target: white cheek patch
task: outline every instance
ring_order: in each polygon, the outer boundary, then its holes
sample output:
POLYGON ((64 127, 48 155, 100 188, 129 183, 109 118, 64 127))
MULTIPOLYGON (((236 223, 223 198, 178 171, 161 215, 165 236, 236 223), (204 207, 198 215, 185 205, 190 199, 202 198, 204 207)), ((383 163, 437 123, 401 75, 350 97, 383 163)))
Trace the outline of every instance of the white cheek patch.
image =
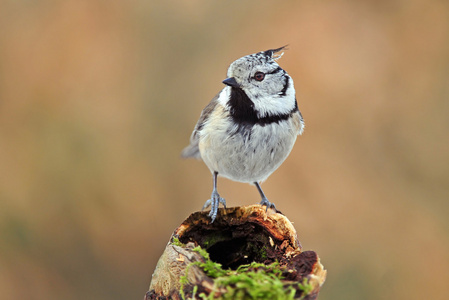
MULTIPOLYGON (((259 117, 264 117, 268 115, 275 115, 288 114, 294 109, 296 104, 295 91, 292 80, 289 80, 288 87, 284 95, 279 94, 274 96, 272 95, 260 95, 262 94, 254 95, 248 95, 253 102, 256 109, 259 117)), ((248 94, 251 92, 247 91, 248 94)))

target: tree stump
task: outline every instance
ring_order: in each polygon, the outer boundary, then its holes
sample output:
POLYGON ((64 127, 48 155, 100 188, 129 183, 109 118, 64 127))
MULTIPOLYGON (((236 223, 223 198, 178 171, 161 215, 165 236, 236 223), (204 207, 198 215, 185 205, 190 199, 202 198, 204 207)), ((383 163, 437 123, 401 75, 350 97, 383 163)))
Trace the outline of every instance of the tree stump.
POLYGON ((181 299, 204 299, 212 294, 214 299, 279 299, 298 299, 311 300, 317 298, 319 290, 326 278, 326 273, 315 251, 302 251, 293 225, 283 214, 259 205, 248 206, 220 209, 215 222, 212 224, 207 212, 197 212, 190 215, 174 232, 154 271, 149 290, 145 296, 144 300, 181 299))

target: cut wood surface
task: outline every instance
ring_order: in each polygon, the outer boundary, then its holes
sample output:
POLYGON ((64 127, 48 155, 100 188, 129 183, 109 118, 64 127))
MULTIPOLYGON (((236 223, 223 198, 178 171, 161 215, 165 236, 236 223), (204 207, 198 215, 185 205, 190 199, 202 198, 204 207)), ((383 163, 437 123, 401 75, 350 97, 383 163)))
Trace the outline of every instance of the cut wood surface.
POLYGON ((246 266, 245 272, 253 272, 249 278, 258 278, 259 274, 272 272, 275 265, 278 270, 279 281, 288 295, 294 295, 293 299, 303 299, 307 300, 316 299, 320 288, 325 280, 326 272, 320 262, 318 255, 313 251, 303 251, 292 223, 282 214, 258 205, 220 209, 215 222, 211 223, 208 212, 197 212, 190 215, 174 232, 154 271, 149 290, 145 296, 145 300, 154 299, 182 299, 182 295, 187 299, 200 299, 213 293, 214 297, 218 299, 228 299, 229 293, 235 293, 233 299, 263 299, 264 293, 274 292, 274 287, 270 291, 269 282, 262 286, 258 286, 256 282, 247 289, 235 290, 244 285, 233 282, 239 280, 241 269, 246 266), (234 281, 228 281, 222 278, 223 274, 231 274, 234 281), (250 291, 259 287, 261 291, 250 291), (203 253, 198 246, 207 251, 203 253), (217 264, 222 265, 214 270, 217 264), (226 285, 220 284, 227 281, 226 285))

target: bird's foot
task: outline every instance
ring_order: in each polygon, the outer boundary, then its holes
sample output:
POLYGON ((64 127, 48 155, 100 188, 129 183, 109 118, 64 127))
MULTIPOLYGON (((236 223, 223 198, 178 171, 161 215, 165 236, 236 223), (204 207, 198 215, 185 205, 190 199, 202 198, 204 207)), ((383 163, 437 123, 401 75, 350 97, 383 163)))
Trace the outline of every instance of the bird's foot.
POLYGON ((265 197, 263 197, 260 203, 261 206, 265 205, 266 207, 266 211, 268 211, 268 208, 272 208, 273 209, 277 212, 276 208, 274 203, 272 203, 265 197))
POLYGON ((203 210, 211 206, 211 210, 209 214, 212 220, 211 223, 213 223, 217 215, 219 204, 222 203, 225 209, 226 207, 226 202, 224 198, 221 198, 217 191, 214 190, 211 195, 211 199, 207 200, 204 205, 202 209, 203 210))

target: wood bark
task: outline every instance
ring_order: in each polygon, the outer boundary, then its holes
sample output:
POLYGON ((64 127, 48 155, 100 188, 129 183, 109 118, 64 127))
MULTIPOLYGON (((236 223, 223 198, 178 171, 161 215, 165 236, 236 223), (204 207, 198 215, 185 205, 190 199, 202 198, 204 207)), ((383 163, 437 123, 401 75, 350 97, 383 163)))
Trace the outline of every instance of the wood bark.
POLYGON ((214 278, 208 276, 202 268, 192 263, 197 262, 204 262, 204 258, 197 252, 192 250, 198 245, 207 250, 212 261, 219 263, 226 269, 236 269, 240 266, 256 262, 268 265, 277 261, 283 271, 282 280, 288 283, 307 283, 311 289, 306 295, 298 289, 294 298, 308 300, 316 299, 320 288, 326 279, 326 272, 320 262, 318 255, 313 251, 303 251, 292 223, 281 213, 258 205, 220 209, 215 222, 211 223, 207 212, 196 212, 190 215, 174 232, 154 271, 149 290, 145 296, 145 300, 181 299, 181 277, 186 275, 189 283, 182 286, 186 299, 192 297, 192 290, 196 285, 196 292, 208 295, 213 292, 217 298, 226 293, 227 289, 214 287, 214 278))

